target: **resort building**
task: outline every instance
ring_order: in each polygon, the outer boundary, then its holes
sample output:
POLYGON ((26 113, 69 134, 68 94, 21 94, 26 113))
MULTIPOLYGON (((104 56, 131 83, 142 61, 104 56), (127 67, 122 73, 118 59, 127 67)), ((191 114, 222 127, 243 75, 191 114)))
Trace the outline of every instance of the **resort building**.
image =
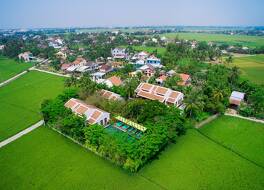
POLYGON ((164 103, 167 105, 174 105, 178 107, 182 104, 184 95, 180 92, 172 90, 171 89, 155 85, 146 83, 142 83, 137 87, 136 92, 135 90, 137 96, 151 100, 157 100, 162 103, 164 103))
POLYGON ((229 103, 232 105, 240 106, 241 103, 244 99, 245 95, 246 94, 241 92, 235 91, 233 91, 229 99, 229 103))
POLYGON ((99 91, 100 96, 101 96, 106 99, 111 100, 123 100, 123 99, 120 95, 110 91, 102 89, 102 90, 99 91))
POLYGON ((107 125, 110 119, 110 113, 104 111, 96 107, 85 103, 80 100, 73 98, 72 98, 67 102, 66 102, 64 106, 72 110, 72 112, 81 117, 84 116, 85 116, 88 123, 91 124, 107 125))

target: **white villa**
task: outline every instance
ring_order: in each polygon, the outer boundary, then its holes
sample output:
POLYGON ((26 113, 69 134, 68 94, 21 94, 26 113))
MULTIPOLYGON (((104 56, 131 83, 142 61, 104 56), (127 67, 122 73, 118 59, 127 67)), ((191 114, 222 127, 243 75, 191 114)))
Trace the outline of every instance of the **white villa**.
POLYGON ((162 103, 164 103, 167 105, 174 105, 178 107, 182 105, 184 94, 180 92, 172 90, 168 88, 163 87, 147 83, 141 83, 137 88, 135 91, 137 96, 151 100, 157 100, 162 103))
POLYGON ((89 105, 85 103, 80 100, 73 98, 72 98, 67 102, 66 102, 64 106, 70 109, 77 115, 83 117, 81 116, 85 116, 86 117, 86 121, 90 124, 96 124, 103 125, 107 125, 110 119, 110 113, 104 111, 92 105, 89 105))

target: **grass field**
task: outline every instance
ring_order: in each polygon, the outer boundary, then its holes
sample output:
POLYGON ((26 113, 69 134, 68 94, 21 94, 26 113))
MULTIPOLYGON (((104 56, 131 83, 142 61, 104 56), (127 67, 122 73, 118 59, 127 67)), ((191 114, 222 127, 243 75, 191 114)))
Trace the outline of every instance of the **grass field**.
POLYGON ((227 43, 231 45, 235 45, 238 44, 244 46, 250 47, 252 48, 257 47, 264 46, 264 37, 257 36, 237 35, 214 34, 204 33, 194 33, 188 32, 190 33, 174 33, 162 34, 162 36, 165 36, 169 38, 174 38, 177 36, 181 39, 192 40, 203 41, 221 43, 227 43))
POLYGON ((58 95, 63 89, 63 78, 51 75, 34 71, 31 71, 20 78, 1 88, 0 89, 0 141, 5 139, 28 127, 36 122, 41 119, 40 110, 39 112, 40 105, 44 99, 52 98, 58 95))
POLYGON ((239 67, 240 68, 242 77, 251 81, 257 84, 264 84, 264 55, 256 55, 256 56, 238 57, 234 58, 234 63, 231 65, 235 65, 239 67))
POLYGON ((157 51, 159 55, 163 55, 165 53, 166 49, 167 48, 159 47, 152 47, 138 46, 133 46, 133 49, 137 51, 145 51, 151 53, 156 50, 157 50, 157 51))
POLYGON ((264 124, 254 122, 232 117, 226 116, 222 116, 200 129, 201 132, 206 135, 229 148, 264 167, 264 124))
POLYGON ((252 164, 204 137, 195 130, 191 129, 186 135, 180 138, 177 144, 169 146, 159 157, 136 174, 130 174, 78 146, 50 129, 42 127, 25 136, 0 150, 0 187, 6 190, 13 189, 25 190, 36 189, 97 189, 124 189, 128 190, 133 189, 188 189, 192 190, 197 189, 246 189, 262 190, 264 186, 264 170, 252 164))
POLYGON ((33 66, 33 64, 31 63, 19 63, 12 59, 7 58, 3 57, 0 56, 0 82, 2 82, 10 78, 23 71, 28 69, 29 68, 33 66))

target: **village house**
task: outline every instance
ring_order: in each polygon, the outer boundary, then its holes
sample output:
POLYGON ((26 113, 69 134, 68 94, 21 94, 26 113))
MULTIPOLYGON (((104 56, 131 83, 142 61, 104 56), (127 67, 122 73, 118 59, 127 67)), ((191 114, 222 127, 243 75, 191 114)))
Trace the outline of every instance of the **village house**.
POLYGON ((99 70, 100 72, 104 73, 108 73, 112 71, 114 69, 112 67, 106 64, 105 64, 101 66, 99 70))
POLYGON ((182 104, 184 96, 183 93, 176 91, 172 90, 168 88, 163 87, 147 83, 140 83, 140 84, 135 91, 137 96, 138 97, 147 98, 145 99, 153 100, 157 100, 162 103, 164 103, 167 105, 174 105, 178 107, 182 104))
POLYGON ((126 49, 124 48, 115 48, 111 50, 112 56, 114 59, 126 59, 127 57, 126 49))
POLYGON ((23 61, 28 62, 34 59, 34 58, 31 52, 27 51, 29 52, 20 53, 18 56, 18 58, 21 60, 25 60, 23 61))
POLYGON ((153 76, 155 73, 155 69, 152 65, 148 64, 146 65, 144 65, 138 69, 143 73, 143 74, 149 77, 153 76))
POLYGON ((85 66, 86 62, 86 60, 84 58, 80 57, 76 58, 76 59, 73 63, 72 61, 72 65, 77 66, 85 66))
POLYGON ((165 74, 169 77, 171 77, 175 75, 177 73, 173 70, 170 70, 165 74))
POLYGON ((241 102, 242 102, 244 101, 245 93, 240 92, 236 91, 233 91, 231 94, 230 99, 229 97, 229 102, 231 105, 240 106, 241 102))
POLYGON ((117 100, 121 101, 119 100, 123 100, 123 99, 120 95, 110 91, 102 89, 102 90, 99 91, 99 95, 106 99, 111 100, 117 101, 117 100))
POLYGON ((118 68, 122 68, 124 64, 123 62, 111 62, 107 64, 110 65, 113 69, 118 68))
POLYGON ((67 56, 68 55, 64 52, 60 51, 56 53, 55 56, 60 59, 66 60, 67 56))
POLYGON ((107 87, 111 88, 111 87, 115 86, 119 86, 123 84, 122 80, 119 78, 121 77, 113 76, 103 81, 103 83, 107 85, 107 87))
POLYGON ((177 83, 179 86, 189 86, 191 83, 191 79, 190 75, 186 74, 179 74, 179 76, 181 80, 181 81, 177 83))
POLYGON ((142 71, 140 70, 135 70, 137 71, 130 72, 129 75, 131 77, 137 77, 140 72, 142 75, 142 71))
POLYGON ((102 72, 94 72, 96 73, 92 73, 91 76, 93 81, 100 83, 101 79, 102 81, 106 73, 102 72))
POLYGON ((168 76, 164 75, 162 75, 156 79, 156 82, 161 85, 165 82, 168 76))
POLYGON ((71 98, 70 100, 65 103, 65 107, 71 109, 72 111, 72 112, 81 117, 85 116, 86 117, 86 121, 90 124, 96 124, 103 125, 107 125, 110 119, 110 113, 104 111, 92 105, 89 105, 77 99, 71 98))
POLYGON ((146 60, 146 64, 149 64, 155 67, 161 67, 161 60, 152 55, 153 56, 148 57, 146 60))
POLYGON ((64 63, 66 64, 62 64, 60 69, 63 71, 67 71, 68 68, 71 67, 71 64, 67 63, 69 64, 64 63))
POLYGON ((85 65, 81 66, 80 66, 75 70, 78 72, 84 73, 85 72, 93 73, 94 72, 99 68, 98 64, 92 61, 89 61, 85 63, 85 65))
POLYGON ((0 50, 3 50, 5 46, 6 45, 0 45, 0 50))
POLYGON ((145 61, 149 55, 150 54, 144 51, 143 51, 141 52, 140 52, 136 54, 132 57, 132 60, 144 60, 145 61))
POLYGON ((65 70, 68 72, 75 72, 73 71, 81 72, 85 72, 85 69, 88 67, 84 67, 87 62, 86 61, 84 58, 78 57, 75 61, 70 64, 72 65, 65 70))

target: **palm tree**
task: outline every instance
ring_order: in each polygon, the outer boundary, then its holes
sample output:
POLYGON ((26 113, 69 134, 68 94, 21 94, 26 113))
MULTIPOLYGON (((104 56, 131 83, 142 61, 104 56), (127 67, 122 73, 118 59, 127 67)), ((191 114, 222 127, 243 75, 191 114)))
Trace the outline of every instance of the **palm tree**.
POLYGON ((203 98, 200 92, 196 90, 192 89, 191 89, 190 93, 186 96, 185 97, 184 101, 185 107, 185 111, 188 117, 194 117, 198 112, 203 110, 204 105, 203 98))
POLYGON ((218 102, 222 100, 223 100, 224 97, 222 92, 220 90, 216 89, 217 90, 213 90, 213 99, 218 102))
POLYGON ((238 67, 236 66, 234 67, 232 67, 229 78, 230 82, 232 85, 236 83, 238 80, 240 72, 238 67))
POLYGON ((132 97, 133 97, 133 96, 135 92, 134 92, 137 87, 139 82, 138 81, 136 78, 131 78, 127 80, 125 84, 125 91, 127 95, 128 99, 132 97))

